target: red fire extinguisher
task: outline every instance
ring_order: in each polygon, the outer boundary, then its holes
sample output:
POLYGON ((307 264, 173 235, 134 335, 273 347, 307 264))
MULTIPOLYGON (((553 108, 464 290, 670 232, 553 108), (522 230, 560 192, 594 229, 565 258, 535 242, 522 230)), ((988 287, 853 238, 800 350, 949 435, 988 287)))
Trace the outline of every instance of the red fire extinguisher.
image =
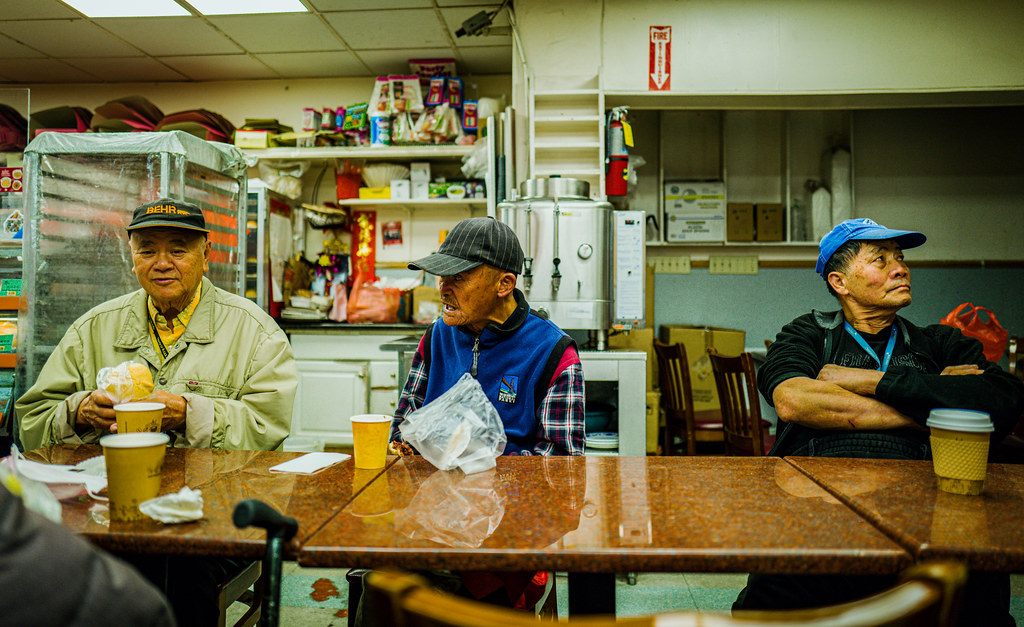
POLYGON ((622 196, 627 194, 628 160, 627 141, 632 139, 627 137, 628 123, 625 119, 627 107, 615 107, 608 115, 608 121, 606 135, 606 196, 622 196))

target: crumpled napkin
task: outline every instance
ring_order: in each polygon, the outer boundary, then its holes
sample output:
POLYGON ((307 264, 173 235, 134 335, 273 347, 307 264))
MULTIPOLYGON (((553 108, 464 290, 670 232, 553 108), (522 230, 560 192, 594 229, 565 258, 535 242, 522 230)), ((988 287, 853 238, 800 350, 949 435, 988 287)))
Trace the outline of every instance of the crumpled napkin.
POLYGON ((172 524, 200 520, 203 516, 203 502, 200 490, 194 490, 185 486, 177 493, 161 496, 142 502, 138 508, 145 514, 165 524, 172 524))

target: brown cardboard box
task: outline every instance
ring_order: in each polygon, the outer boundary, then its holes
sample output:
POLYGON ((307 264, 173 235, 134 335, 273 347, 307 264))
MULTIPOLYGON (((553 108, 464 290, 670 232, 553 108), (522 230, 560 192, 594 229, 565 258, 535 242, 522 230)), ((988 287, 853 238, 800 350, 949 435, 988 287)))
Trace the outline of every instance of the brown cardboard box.
POLYGON ((708 347, 713 347, 720 353, 727 355, 737 355, 743 352, 745 347, 745 332, 741 330, 716 327, 700 327, 679 324, 661 325, 659 336, 662 341, 668 343, 682 343, 685 347, 690 365, 691 385, 695 411, 714 410, 720 408, 715 381, 707 351, 708 347))
POLYGON ((426 286, 418 286, 412 289, 412 303, 411 314, 412 322, 417 323, 429 323, 434 321, 441 313, 441 303, 439 291, 436 287, 426 286))
POLYGON ((755 230, 755 212, 753 203, 728 203, 727 208, 726 227, 727 241, 753 241, 755 230))
POLYGON ((646 396, 646 454, 656 454, 659 442, 660 410, 660 392, 648 392, 646 396))
POLYGON ((756 208, 756 241, 766 242, 767 241, 784 241, 784 224, 783 209, 781 203, 757 203, 756 208))
POLYGON ((657 384, 657 362, 653 347, 654 330, 650 328, 632 330, 628 333, 609 334, 608 341, 608 347, 612 349, 627 349, 647 352, 647 374, 646 378, 647 384, 646 388, 648 392, 652 391, 657 384))

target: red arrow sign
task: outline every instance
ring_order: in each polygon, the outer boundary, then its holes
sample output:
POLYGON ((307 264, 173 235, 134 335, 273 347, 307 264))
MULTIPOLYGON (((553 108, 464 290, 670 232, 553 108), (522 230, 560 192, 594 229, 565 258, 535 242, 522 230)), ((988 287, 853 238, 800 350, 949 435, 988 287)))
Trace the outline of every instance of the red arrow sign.
POLYGON ((649 55, 649 91, 668 91, 671 87, 671 26, 650 26, 649 55))

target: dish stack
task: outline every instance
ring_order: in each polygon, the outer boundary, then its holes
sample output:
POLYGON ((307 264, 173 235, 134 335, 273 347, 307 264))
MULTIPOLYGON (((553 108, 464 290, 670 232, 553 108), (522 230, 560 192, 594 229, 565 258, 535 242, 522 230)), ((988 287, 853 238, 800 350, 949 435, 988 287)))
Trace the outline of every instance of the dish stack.
POLYGON ((586 447, 589 449, 596 449, 607 450, 618 449, 619 443, 619 434, 616 432, 596 432, 586 434, 586 447))

